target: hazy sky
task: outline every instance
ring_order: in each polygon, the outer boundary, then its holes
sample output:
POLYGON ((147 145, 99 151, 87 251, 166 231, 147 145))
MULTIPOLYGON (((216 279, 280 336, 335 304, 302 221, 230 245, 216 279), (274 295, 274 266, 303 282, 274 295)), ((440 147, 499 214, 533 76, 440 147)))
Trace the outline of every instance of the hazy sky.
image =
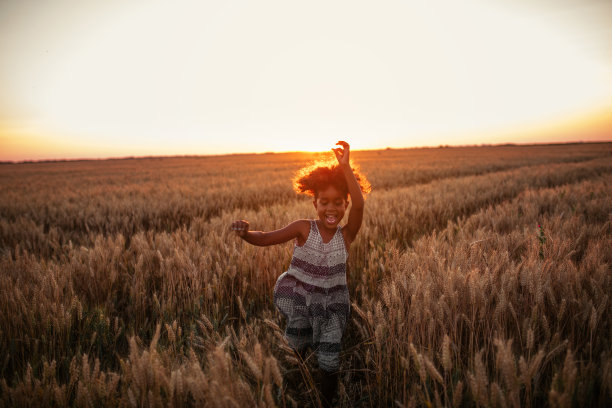
POLYGON ((611 139, 610 133, 576 130, 592 112, 597 126, 612 125, 612 1, 580 0, 348 1, 228 1, 0 0, 0 160, 141 155, 203 154, 253 151, 324 150, 343 138, 357 149, 428 145, 611 139))

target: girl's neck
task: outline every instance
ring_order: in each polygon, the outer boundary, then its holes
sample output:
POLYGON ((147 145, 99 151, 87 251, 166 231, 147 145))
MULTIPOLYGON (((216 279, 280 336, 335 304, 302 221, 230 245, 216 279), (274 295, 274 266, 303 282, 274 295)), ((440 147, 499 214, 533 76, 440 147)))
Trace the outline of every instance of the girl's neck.
POLYGON ((328 228, 319 221, 321 220, 315 220, 316 225, 320 235, 323 240, 324 243, 328 243, 333 237, 337 231, 338 227, 336 226, 335 228, 331 229, 328 228))

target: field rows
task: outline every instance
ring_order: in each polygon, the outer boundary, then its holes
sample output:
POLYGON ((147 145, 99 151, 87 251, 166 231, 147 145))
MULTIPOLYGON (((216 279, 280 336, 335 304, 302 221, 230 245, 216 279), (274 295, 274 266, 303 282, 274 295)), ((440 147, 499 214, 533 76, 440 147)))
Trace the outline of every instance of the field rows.
MULTIPOLYGON (((260 248, 245 244, 230 233, 229 224, 236 218, 248 219, 255 229, 271 229, 314 215, 310 199, 292 195, 288 181, 293 170, 311 156, 298 154, 82 163, 59 163, 10 167, 12 178, 0 167, 3 192, 12 192, 0 201, 0 293, 11 294, 0 299, 0 406, 22 405, 34 397, 74 406, 203 406, 317 406, 311 374, 317 371, 314 357, 299 364, 282 338, 283 323, 271 304, 272 285, 291 260, 291 244, 260 248), (210 179, 210 189, 199 190, 198 183, 210 179), (176 203, 178 213, 160 211, 176 203), (24 181, 42 178, 34 187, 24 181)), ((599 145, 441 149, 406 151, 356 152, 355 158, 375 188, 367 200, 364 225, 350 251, 349 282, 353 310, 342 353, 340 406, 570 406, 605 405, 612 397, 611 315, 612 213, 612 146, 599 145)))
POLYGON ((602 388, 611 388, 612 364, 609 347, 612 282, 610 271, 612 240, 610 174, 594 179, 560 187, 526 191, 514 199, 482 210, 463 220, 451 223, 439 233, 428 234, 419 239, 406 251, 390 250, 383 255, 380 296, 362 297, 356 322, 356 338, 362 340, 349 366, 366 366, 386 391, 387 401, 402 394, 406 404, 416 395, 423 400, 463 398, 454 395, 459 379, 475 400, 482 405, 540 405, 549 401, 549 395, 541 390, 529 396, 534 381, 550 380, 562 366, 574 367, 578 375, 549 385, 557 391, 565 389, 569 404, 581 401, 580 406, 590 405, 587 394, 598 372, 608 382, 602 388), (407 367, 412 367, 419 379, 397 380, 407 367))
MULTIPOLYGON (((120 233, 125 237, 144 231, 167 232, 190 226, 193 220, 201 218, 207 220, 231 209, 248 210, 295 203, 296 199, 289 182, 294 171, 318 155, 296 152, 288 155, 228 156, 198 158, 122 160, 94 162, 78 162, 13 165, 0 165, 0 212, 2 219, 0 230, 0 249, 13 248, 19 240, 10 240, 11 235, 4 232, 5 228, 35 230, 42 241, 91 246, 97 234, 108 236, 120 233)), ((542 146, 518 147, 396 150, 354 152, 355 160, 369 177, 375 190, 383 191, 433 182, 437 180, 506 171, 527 166, 574 163, 611 156, 612 150, 609 145, 587 145, 574 147, 560 146, 542 146)), ((49 248, 43 253, 48 257, 54 252, 49 248)))

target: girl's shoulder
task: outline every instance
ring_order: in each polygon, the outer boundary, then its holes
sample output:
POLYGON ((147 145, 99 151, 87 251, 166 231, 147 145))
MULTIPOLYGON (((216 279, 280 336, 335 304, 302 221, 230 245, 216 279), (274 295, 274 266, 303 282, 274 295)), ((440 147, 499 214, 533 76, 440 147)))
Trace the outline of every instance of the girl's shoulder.
POLYGON ((308 235, 310 231, 313 222, 315 222, 314 220, 308 219, 300 219, 295 221, 294 222, 297 227, 308 235))
POLYGON ((313 220, 305 219, 301 219, 293 222, 292 224, 298 233, 297 235, 296 242, 296 246, 303 246, 307 240, 309 236, 311 231, 311 227, 313 220))

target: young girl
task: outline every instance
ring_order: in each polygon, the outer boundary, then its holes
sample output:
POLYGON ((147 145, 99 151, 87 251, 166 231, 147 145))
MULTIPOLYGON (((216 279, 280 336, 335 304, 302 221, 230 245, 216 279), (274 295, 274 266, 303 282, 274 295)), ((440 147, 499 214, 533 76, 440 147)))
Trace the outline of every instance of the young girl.
POLYGON ((306 168, 300 172, 294 181, 295 191, 313 196, 313 202, 317 215, 316 220, 296 220, 280 230, 267 232, 249 231, 249 223, 243 220, 232 222, 232 228, 236 234, 248 243, 259 246, 275 245, 295 239, 294 253, 288 270, 279 276, 274 289, 274 304, 287 319, 286 337, 290 345, 303 357, 308 346, 315 350, 322 374, 321 389, 324 405, 329 406, 336 392, 341 340, 349 316, 350 304, 346 278, 346 265, 349 247, 361 227, 365 200, 361 192, 369 193, 370 187, 366 179, 351 168, 349 161, 349 144, 340 140, 341 148, 332 148, 338 161, 337 165, 306 168), (339 225, 349 204, 348 195, 353 201, 345 226, 339 225))

